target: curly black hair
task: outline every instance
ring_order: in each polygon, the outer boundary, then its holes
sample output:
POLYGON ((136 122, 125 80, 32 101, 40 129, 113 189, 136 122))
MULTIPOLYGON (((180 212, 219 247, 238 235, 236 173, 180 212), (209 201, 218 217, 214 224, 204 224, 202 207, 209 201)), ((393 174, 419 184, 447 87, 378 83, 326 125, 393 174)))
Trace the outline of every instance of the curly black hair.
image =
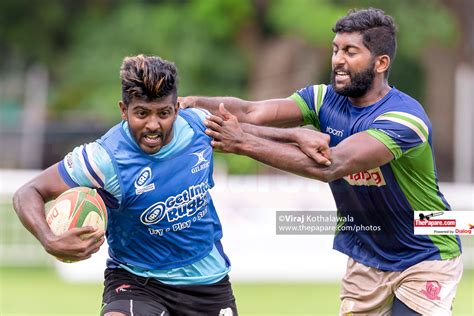
POLYGON ((156 56, 148 56, 140 54, 136 56, 125 57, 120 69, 120 75, 122 86, 122 100, 127 107, 134 98, 146 101, 150 101, 159 100, 170 95, 174 97, 173 102, 177 102, 177 69, 173 63, 156 56))
POLYGON ((359 32, 363 35, 363 43, 369 50, 373 56, 387 55, 391 58, 391 65, 395 57, 397 46, 396 36, 397 28, 393 18, 382 10, 374 8, 367 8, 369 9, 357 10, 353 9, 348 11, 347 15, 338 20, 332 30, 335 33, 350 32, 348 33, 359 32))

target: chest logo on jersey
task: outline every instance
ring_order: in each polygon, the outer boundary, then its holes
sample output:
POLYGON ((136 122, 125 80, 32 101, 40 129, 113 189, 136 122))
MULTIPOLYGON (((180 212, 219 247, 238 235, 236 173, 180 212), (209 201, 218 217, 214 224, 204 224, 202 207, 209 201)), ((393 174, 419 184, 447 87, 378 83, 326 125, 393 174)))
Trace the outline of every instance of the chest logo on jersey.
POLYGON ((135 191, 136 195, 139 195, 146 192, 151 191, 155 189, 155 187, 154 183, 149 183, 151 182, 152 174, 150 167, 144 167, 137 176, 135 181, 134 184, 136 189, 135 191))
POLYGON ((202 170, 209 168, 210 164, 210 160, 209 162, 204 156, 206 150, 202 150, 202 151, 194 153, 192 153, 197 159, 197 161, 191 169, 191 173, 194 174, 202 170))
POLYGON ((386 183, 381 170, 379 166, 376 168, 372 169, 362 172, 355 173, 344 177, 344 178, 349 184, 357 186, 378 186, 378 187, 386 185, 386 183))
POLYGON ((140 219, 143 224, 148 225, 156 224, 165 219, 170 223, 172 223, 184 217, 191 217, 193 221, 199 220, 205 213, 199 214, 194 218, 192 218, 197 212, 202 210, 207 206, 207 202, 206 198, 209 187, 207 181, 195 186, 191 186, 187 189, 178 194, 169 196, 165 201, 160 201, 152 205, 142 213, 140 219))
POLYGON ((339 137, 343 137, 344 133, 344 130, 338 130, 329 126, 327 126, 325 132, 326 130, 326 133, 339 137))

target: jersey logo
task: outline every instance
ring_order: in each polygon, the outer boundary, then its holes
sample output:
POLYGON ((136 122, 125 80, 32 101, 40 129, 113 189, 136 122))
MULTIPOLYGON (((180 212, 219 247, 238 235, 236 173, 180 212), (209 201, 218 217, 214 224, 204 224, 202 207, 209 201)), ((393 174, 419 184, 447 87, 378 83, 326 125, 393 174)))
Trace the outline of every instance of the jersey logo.
POLYGON ((329 126, 327 126, 325 132, 326 130, 326 133, 339 137, 343 137, 344 131, 345 130, 338 130, 329 126))
POLYGON ((140 218, 141 222, 147 226, 157 224, 163 220, 164 220, 173 225, 164 231, 161 229, 149 228, 149 234, 162 236, 164 232, 177 231, 190 227, 192 223, 201 220, 207 213, 207 198, 210 187, 206 181, 197 185, 188 187, 187 189, 178 194, 169 196, 165 201, 160 201, 150 206, 141 214, 140 218))
POLYGON ((150 167, 144 167, 146 168, 142 169, 136 178, 135 183, 134 181, 136 195, 139 195, 146 192, 151 191, 155 189, 155 187, 154 183, 149 183, 151 182, 152 174, 150 167))
POLYGON ((386 185, 386 183, 381 170, 379 166, 376 168, 372 169, 362 172, 355 173, 344 177, 344 178, 350 185, 361 186, 378 186, 378 187, 386 185))
POLYGON ((197 161, 191 169, 191 173, 193 174, 205 169, 209 167, 210 165, 210 163, 204 156, 206 150, 202 150, 202 151, 194 153, 191 154, 194 155, 197 157, 197 161))
POLYGON ((130 291, 128 290, 131 286, 127 284, 123 284, 121 285, 115 289, 115 291, 117 294, 122 292, 126 292, 130 291))

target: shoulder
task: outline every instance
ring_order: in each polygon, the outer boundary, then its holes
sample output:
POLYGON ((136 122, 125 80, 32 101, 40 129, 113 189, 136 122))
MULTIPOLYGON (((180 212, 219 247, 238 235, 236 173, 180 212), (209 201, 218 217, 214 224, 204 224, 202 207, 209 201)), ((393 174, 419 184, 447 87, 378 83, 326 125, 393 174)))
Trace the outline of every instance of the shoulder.
POLYGON ((189 128, 196 131, 204 132, 206 128, 205 124, 204 126, 204 121, 208 115, 210 115, 211 114, 207 111, 203 109, 199 108, 188 108, 186 109, 180 110, 180 115, 179 119, 184 123, 185 128, 189 128))
POLYGON ((100 143, 101 143, 111 138, 117 137, 117 133, 121 135, 121 130, 124 129, 125 123, 127 122, 121 121, 108 130, 98 141, 100 143))
POLYGON ((418 116, 424 119, 428 119, 427 115, 422 105, 415 99, 407 94, 402 92, 395 88, 392 88, 391 92, 391 96, 388 101, 388 105, 392 108, 396 108, 403 112, 408 112, 418 116))
POLYGON ((210 112, 204 109, 200 108, 190 108, 189 110, 193 113, 197 115, 201 120, 202 121, 204 121, 206 117, 206 116, 210 115, 210 112))
POLYGON ((319 112, 319 109, 324 105, 331 105, 337 103, 344 102, 348 99, 343 96, 336 93, 333 89, 331 85, 320 84, 308 86, 297 91, 290 97, 294 99, 298 102, 301 98, 306 104, 312 108, 317 112, 319 112))
POLYGON ((431 129, 431 123, 423 107, 418 101, 406 94, 394 88, 393 88, 392 94, 388 100, 382 111, 375 120, 387 119, 409 127, 413 130, 413 125, 422 130, 428 134, 431 129))
POLYGON ((343 102, 347 101, 347 97, 346 97, 335 92, 332 86, 333 85, 325 85, 324 93, 323 98, 323 103, 332 103, 343 102))
POLYGON ((63 161, 63 174, 67 173, 76 184, 86 186, 103 187, 107 179, 115 174, 115 172, 111 158, 106 150, 97 142, 93 142, 75 147, 71 152, 67 154, 63 161))
POLYGON ((74 156, 80 160, 84 160, 84 159, 88 161, 92 160, 97 161, 110 161, 110 157, 106 149, 97 141, 92 142, 88 143, 75 147, 72 152, 69 153, 69 155, 74 156))

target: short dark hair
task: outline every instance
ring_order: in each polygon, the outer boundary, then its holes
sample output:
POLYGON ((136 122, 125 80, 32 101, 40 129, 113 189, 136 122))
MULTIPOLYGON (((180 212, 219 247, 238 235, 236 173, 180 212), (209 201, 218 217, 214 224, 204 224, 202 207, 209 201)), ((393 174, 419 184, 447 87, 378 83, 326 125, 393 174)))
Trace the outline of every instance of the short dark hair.
POLYGON ((125 57, 120 68, 120 75, 122 87, 122 100, 127 107, 134 98, 149 102, 162 99, 172 94, 174 98, 173 102, 177 102, 177 70, 174 63, 165 60, 157 56, 148 56, 141 54, 141 55, 125 57))
POLYGON ((395 57, 397 46, 396 36, 397 28, 393 18, 382 10, 374 8, 367 8, 369 9, 358 10, 352 9, 348 11, 347 15, 338 20, 332 30, 334 33, 347 32, 360 32, 363 37, 363 43, 369 50, 373 56, 388 55, 390 58, 392 63, 395 57))

